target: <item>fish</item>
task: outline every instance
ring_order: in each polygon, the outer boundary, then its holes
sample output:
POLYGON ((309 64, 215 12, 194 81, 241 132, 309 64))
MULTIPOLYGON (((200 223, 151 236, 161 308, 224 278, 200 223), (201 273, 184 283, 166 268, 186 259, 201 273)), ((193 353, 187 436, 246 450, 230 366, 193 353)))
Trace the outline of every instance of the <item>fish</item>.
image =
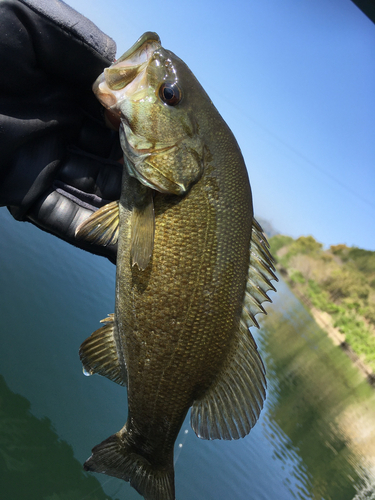
POLYGON ((124 163, 120 200, 111 203, 98 210, 79 226, 76 237, 105 245, 117 243, 115 310, 81 346, 80 356, 86 375, 99 374, 127 388, 128 416, 122 429, 93 448, 91 457, 83 464, 86 470, 105 474, 128 481, 146 500, 175 500, 174 462, 174 444, 189 409, 191 427, 199 438, 231 440, 245 437, 258 420, 266 395, 265 368, 249 327, 259 327, 255 315, 266 312, 262 304, 270 299, 268 293, 277 279, 267 240, 261 227, 254 218, 250 182, 241 150, 233 134, 188 66, 172 52, 164 48, 157 33, 146 32, 131 48, 100 75, 92 87, 97 98, 121 123, 119 131, 124 163))

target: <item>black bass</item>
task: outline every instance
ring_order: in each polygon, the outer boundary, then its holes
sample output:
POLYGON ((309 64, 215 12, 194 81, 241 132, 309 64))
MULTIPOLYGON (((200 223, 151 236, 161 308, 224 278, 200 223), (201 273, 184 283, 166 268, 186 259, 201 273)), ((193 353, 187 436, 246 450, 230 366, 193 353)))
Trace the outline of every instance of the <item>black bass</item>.
POLYGON ((198 437, 206 439, 236 439, 247 435, 258 419, 265 397, 265 370, 249 327, 257 324, 255 314, 265 312, 262 303, 268 300, 267 291, 274 288, 270 280, 276 280, 267 242, 260 227, 253 218, 252 196, 246 168, 237 142, 204 90, 186 65, 171 52, 163 48, 156 33, 145 33, 136 44, 101 75, 94 84, 94 91, 102 104, 118 115, 121 121, 120 135, 124 158, 124 174, 120 201, 103 207, 80 226, 77 237, 107 244, 118 240, 115 313, 104 320, 104 326, 92 334, 81 346, 80 353, 85 372, 100 374, 127 387, 129 413, 127 421, 121 430, 94 448, 92 455, 85 463, 86 470, 104 473, 128 481, 147 500, 175 500, 173 453, 174 444, 187 412, 191 408, 191 425, 198 437))

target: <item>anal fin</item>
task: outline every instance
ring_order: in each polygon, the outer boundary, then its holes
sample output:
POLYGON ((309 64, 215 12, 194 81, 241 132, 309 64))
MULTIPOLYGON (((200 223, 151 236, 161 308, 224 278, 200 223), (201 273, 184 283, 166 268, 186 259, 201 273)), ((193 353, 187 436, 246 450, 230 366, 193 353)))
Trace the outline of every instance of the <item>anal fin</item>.
POLYGON ((117 352, 115 340, 115 331, 116 325, 113 313, 106 318, 100 321, 105 325, 93 332, 82 344, 79 351, 80 358, 83 365, 84 373, 88 375, 97 374, 104 376, 116 383, 125 386, 127 382, 125 369, 121 367, 117 352))
POLYGON ((85 240, 91 243, 105 246, 117 243, 119 231, 119 201, 114 201, 100 208, 77 227, 75 234, 76 238, 85 240))

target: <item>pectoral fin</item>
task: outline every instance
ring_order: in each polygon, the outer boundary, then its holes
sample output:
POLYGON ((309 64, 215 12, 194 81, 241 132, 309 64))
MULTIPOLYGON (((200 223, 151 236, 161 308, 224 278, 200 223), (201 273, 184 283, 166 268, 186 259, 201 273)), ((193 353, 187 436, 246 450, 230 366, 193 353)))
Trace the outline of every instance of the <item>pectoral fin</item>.
POLYGON ((152 191, 147 189, 147 195, 140 206, 134 206, 131 219, 132 234, 131 239, 131 252, 132 266, 137 265, 140 270, 144 270, 149 263, 152 255, 154 242, 155 222, 154 208, 152 191))
POLYGON ((77 227, 75 235, 79 239, 84 239, 92 243, 105 246, 114 244, 118 241, 119 225, 119 201, 115 201, 105 205, 92 214, 92 215, 77 227))
POLYGON ((113 381, 121 385, 126 385, 127 380, 125 367, 121 367, 116 349, 115 334, 116 325, 113 313, 106 318, 100 321, 105 325, 92 333, 90 337, 85 340, 82 344, 79 351, 80 358, 83 365, 84 373, 88 375, 97 374, 104 376, 113 381))

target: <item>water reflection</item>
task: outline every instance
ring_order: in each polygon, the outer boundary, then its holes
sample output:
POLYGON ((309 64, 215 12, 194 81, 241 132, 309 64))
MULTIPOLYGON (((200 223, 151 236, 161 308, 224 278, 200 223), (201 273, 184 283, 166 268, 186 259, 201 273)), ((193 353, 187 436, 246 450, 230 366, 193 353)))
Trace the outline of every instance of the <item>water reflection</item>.
MULTIPOLYGON (((128 483, 102 475, 86 474, 80 465, 89 457, 92 446, 107 438, 109 428, 115 433, 124 423, 127 412, 125 389, 99 376, 84 377, 78 355, 79 344, 99 326, 98 321, 113 311, 114 289, 114 267, 102 259, 88 255, 28 225, 17 223, 4 210, 0 215, 1 236, 0 241, 1 276, 0 285, 0 371, 11 390, 0 380, 0 498, 16 500, 63 500, 142 499, 128 483)), ((272 305, 259 333, 254 332, 267 365, 268 386, 267 401, 259 422, 247 438, 232 442, 198 440, 187 420, 175 445, 177 500, 208 500, 230 498, 237 500, 284 500, 297 499, 352 500, 375 499, 374 488, 375 467, 374 390, 366 384, 342 351, 333 345, 283 283, 279 283, 272 305)))
POLYGON ((73 457, 73 448, 67 443, 59 439, 48 418, 38 419, 30 413, 30 402, 25 398, 11 392, 2 376, 0 376, 0 460, 1 498, 8 499, 20 498, 31 500, 81 500, 85 499, 96 500, 111 500, 103 491, 97 479, 83 472, 81 463, 73 457))
POLYGON ((290 488, 294 498, 352 500, 360 490, 365 491, 371 483, 371 470, 375 461, 374 392, 342 353, 317 326, 309 314, 281 282, 279 288, 282 304, 277 304, 263 324, 263 335, 261 339, 261 349, 266 352, 269 386, 268 409, 266 415, 265 433, 275 446, 275 457, 287 465, 292 463, 294 468, 293 475, 299 478, 303 486, 290 488), (360 426, 356 420, 358 414, 362 417, 360 426))

